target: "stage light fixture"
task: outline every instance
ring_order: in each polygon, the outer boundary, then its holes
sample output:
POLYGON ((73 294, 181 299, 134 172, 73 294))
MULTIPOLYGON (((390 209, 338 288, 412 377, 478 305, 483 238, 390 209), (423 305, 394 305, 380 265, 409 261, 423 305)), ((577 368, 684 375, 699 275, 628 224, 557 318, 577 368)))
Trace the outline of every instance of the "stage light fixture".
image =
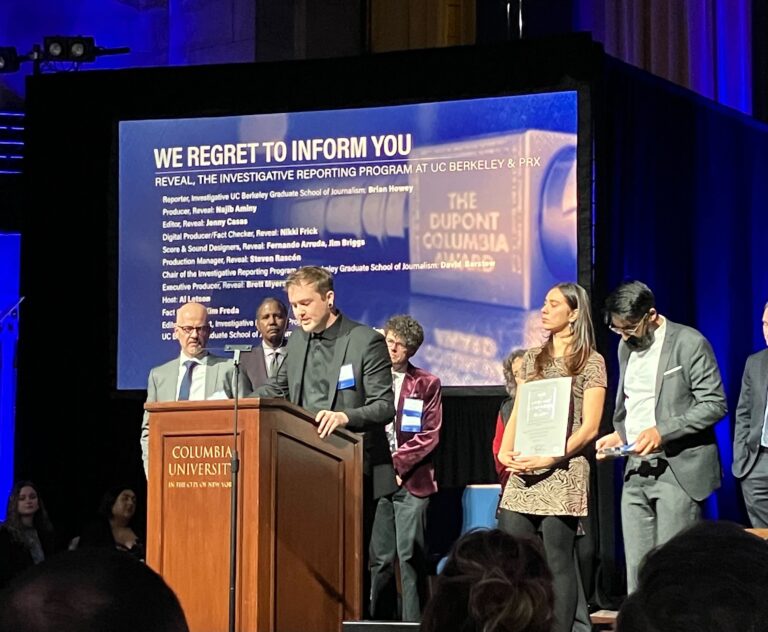
POLYGON ((111 48, 96 46, 94 37, 74 36, 44 36, 42 49, 40 44, 34 44, 30 53, 20 55, 15 47, 0 46, 0 74, 16 72, 24 62, 32 62, 34 74, 64 70, 78 70, 82 62, 94 62, 98 56, 125 54, 130 52, 129 47, 119 47, 111 48), (70 62, 61 66, 52 62, 70 62))
POLYGON ((43 55, 43 61, 91 62, 95 60, 97 55, 94 37, 70 36, 48 36, 44 38, 43 55))
POLYGON ((15 47, 0 47, 0 73, 10 73, 18 71, 20 67, 21 60, 18 55, 15 47))

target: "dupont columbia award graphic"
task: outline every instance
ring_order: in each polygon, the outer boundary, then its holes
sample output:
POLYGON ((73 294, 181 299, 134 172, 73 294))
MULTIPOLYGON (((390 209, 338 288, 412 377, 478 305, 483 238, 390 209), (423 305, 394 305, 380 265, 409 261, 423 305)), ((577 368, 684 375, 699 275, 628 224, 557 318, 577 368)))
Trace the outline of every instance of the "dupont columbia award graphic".
POLYGON ((193 299, 209 306, 213 328, 209 346, 248 342, 257 344, 254 322, 256 308, 267 295, 284 298, 285 275, 303 265, 321 265, 334 273, 337 305, 347 316, 378 328, 393 314, 409 313, 425 326, 425 342, 418 354, 419 365, 439 376, 447 387, 503 384, 501 360, 513 348, 537 343, 541 334, 537 311, 549 286, 577 277, 577 93, 571 91, 371 108, 271 114, 231 117, 120 122, 119 132, 119 285, 118 388, 144 388, 148 369, 174 353, 172 334, 176 308, 193 299))

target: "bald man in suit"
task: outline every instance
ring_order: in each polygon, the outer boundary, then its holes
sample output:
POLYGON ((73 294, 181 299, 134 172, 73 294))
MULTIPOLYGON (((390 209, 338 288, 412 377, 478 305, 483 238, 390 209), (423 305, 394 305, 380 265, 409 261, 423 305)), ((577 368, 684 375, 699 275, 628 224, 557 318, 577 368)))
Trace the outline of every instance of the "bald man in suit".
MULTIPOLYGON (((753 528, 768 528, 768 348, 749 356, 744 371, 740 396, 735 416, 732 473, 740 481, 748 515, 753 528)), ((766 303, 762 315, 762 330, 765 341, 768 346, 768 303, 766 303)))
MULTIPOLYGON (((183 305, 177 310, 174 334, 180 345, 180 355, 169 362, 151 369, 148 380, 146 403, 183 400, 204 400, 218 394, 221 399, 235 397, 233 387, 235 368, 231 359, 209 355, 205 348, 211 331, 206 307, 199 303, 191 302, 183 305)), ((149 436, 149 414, 145 409, 142 424, 140 440, 145 473, 148 474, 149 436)), ((240 397, 247 391, 244 380, 241 375, 239 393, 240 397)))

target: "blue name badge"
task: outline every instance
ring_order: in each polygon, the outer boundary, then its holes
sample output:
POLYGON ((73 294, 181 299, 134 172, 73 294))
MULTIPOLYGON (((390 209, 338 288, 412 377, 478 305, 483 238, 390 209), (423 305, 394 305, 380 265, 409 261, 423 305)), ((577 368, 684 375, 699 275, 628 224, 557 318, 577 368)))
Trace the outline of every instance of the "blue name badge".
POLYGON ((337 390, 341 390, 351 388, 355 386, 355 380, 354 375, 353 368, 352 364, 346 364, 341 367, 337 384, 337 390))
POLYGON ((420 432, 422 428, 422 424, 423 400, 414 398, 405 398, 402 411, 401 424, 401 430, 405 432, 420 432))

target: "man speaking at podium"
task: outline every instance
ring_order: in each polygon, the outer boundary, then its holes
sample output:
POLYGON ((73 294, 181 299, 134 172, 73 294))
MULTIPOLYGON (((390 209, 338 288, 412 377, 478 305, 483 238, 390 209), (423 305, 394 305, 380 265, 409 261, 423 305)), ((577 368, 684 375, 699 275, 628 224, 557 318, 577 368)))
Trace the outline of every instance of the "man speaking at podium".
POLYGON ((394 476, 385 428, 395 415, 390 358, 383 335, 369 327, 351 320, 336 309, 332 275, 322 267, 309 266, 300 268, 289 275, 285 285, 289 301, 300 327, 289 337, 286 356, 275 377, 267 384, 255 390, 252 397, 283 397, 311 412, 318 424, 318 435, 325 439, 338 427, 364 434, 363 492, 364 504, 364 578, 368 575, 367 556, 376 498, 393 491, 394 476))
MULTIPOLYGON (((174 337, 178 340, 181 350, 179 357, 151 369, 148 380, 146 403, 157 402, 207 399, 219 394, 221 399, 234 397, 233 380, 235 369, 233 362, 229 359, 209 355, 205 348, 210 334, 207 309, 201 303, 191 302, 183 305, 177 310, 174 337)), ((149 412, 144 411, 140 440, 145 473, 148 475, 149 412)), ((240 392, 244 391, 242 378, 240 392)))

